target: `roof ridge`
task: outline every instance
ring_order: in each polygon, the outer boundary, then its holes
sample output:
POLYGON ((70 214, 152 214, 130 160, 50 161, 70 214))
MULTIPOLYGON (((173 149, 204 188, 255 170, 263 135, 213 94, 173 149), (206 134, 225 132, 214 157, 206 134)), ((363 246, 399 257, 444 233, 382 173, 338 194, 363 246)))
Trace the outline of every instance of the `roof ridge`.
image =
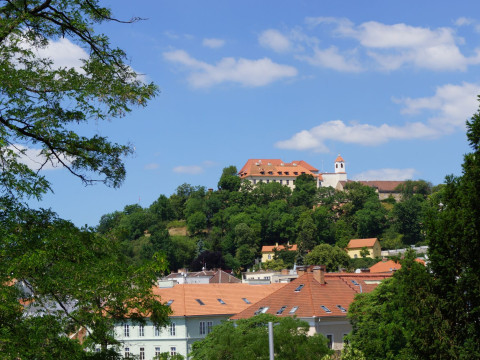
MULTIPOLYGON (((314 281, 319 282, 314 278, 313 273, 307 273, 305 275, 312 278, 310 278, 308 283, 309 285, 309 291, 311 306, 312 307, 314 316, 318 316, 317 311, 317 310, 314 305, 312 291, 312 281, 314 281), (311 276, 309 275, 311 274, 311 276)), ((321 285, 320 282, 319 285, 321 285)))

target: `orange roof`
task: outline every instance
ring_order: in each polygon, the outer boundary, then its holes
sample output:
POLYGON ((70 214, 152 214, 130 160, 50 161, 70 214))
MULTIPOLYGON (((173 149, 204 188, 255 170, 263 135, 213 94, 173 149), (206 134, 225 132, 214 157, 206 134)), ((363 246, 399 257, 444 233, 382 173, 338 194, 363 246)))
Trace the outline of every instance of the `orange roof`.
POLYGON ((365 239, 351 239, 347 247, 349 249, 361 248, 366 247, 373 247, 373 246, 377 240, 377 238, 369 238, 365 239))
MULTIPOLYGON (((401 264, 392 260, 383 260, 379 262, 370 267, 370 273, 386 273, 395 271, 401 269, 401 264)), ((423 259, 417 258, 415 261, 425 266, 425 262, 423 259)))
MULTIPOLYGON (((261 252, 274 252, 275 247, 278 251, 286 249, 284 245, 274 245, 272 246, 262 246, 262 248, 261 252)), ((294 245, 289 245, 289 251, 297 251, 297 244, 292 244, 294 245)))
POLYGON ((278 290, 232 317, 232 319, 250 318, 261 308, 269 308, 264 312, 281 316, 296 316, 302 318, 310 317, 339 316, 345 317, 349 307, 353 300, 355 295, 360 292, 360 286, 354 285, 353 280, 362 287, 362 292, 370 292, 377 286, 379 282, 392 275, 390 274, 367 274, 329 273, 325 274, 325 284, 320 284, 314 277, 312 272, 307 272, 278 290), (277 313, 282 307, 286 307, 282 313, 277 313), (322 305, 330 311, 323 310, 322 305), (298 307, 296 311, 292 312, 294 307, 298 307), (299 291, 297 291, 301 285, 303 285, 299 291))
POLYGON ((397 187, 398 186, 406 182, 404 181, 356 181, 363 185, 371 187, 378 189, 379 192, 395 192, 397 187))
POLYGON ((344 159, 339 155, 341 154, 339 154, 335 161, 336 162, 344 162, 344 159))
POLYGON ((270 176, 289 177, 302 175, 302 173, 317 176, 318 171, 319 170, 302 160, 289 163, 284 162, 280 159, 249 159, 239 172, 239 177, 244 178, 250 176, 270 176))
POLYGON ((223 284, 213 283, 208 284, 180 284, 170 288, 162 288, 154 287, 153 294, 161 296, 162 302, 173 300, 170 306, 173 311, 172 316, 189 316, 212 315, 232 315, 242 311, 250 305, 243 300, 243 297, 253 304, 266 296, 286 285, 285 284, 253 285, 238 283, 223 284), (196 299, 200 300, 205 305, 201 305, 196 299), (220 303, 221 299, 225 304, 220 303))

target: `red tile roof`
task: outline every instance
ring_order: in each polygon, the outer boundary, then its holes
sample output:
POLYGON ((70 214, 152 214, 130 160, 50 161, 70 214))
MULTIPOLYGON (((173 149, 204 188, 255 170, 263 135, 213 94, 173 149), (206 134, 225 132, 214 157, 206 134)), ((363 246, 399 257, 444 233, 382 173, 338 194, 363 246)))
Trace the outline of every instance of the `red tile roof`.
POLYGON ((170 288, 162 288, 154 287, 153 293, 160 296, 163 303, 173 300, 170 306, 173 311, 172 316, 189 316, 212 315, 232 315, 242 311, 250 305, 243 300, 244 297, 252 304, 269 295, 286 284, 252 285, 237 283, 238 284, 231 283, 229 284, 180 284, 170 288), (201 305, 196 299, 198 299, 205 305, 201 305), (221 299, 225 304, 223 304, 217 299, 221 299))
POLYGON ((218 270, 215 274, 210 280, 209 282, 212 283, 241 283, 241 280, 230 274, 229 274, 222 270, 218 270))
POLYGON ((339 154, 335 161, 336 162, 344 162, 344 159, 339 155, 341 154, 339 154))
POLYGON ((303 173, 312 175, 316 177, 321 177, 316 168, 302 160, 289 163, 284 162, 280 159, 249 159, 238 173, 241 178, 244 178, 250 176, 266 176, 287 177, 298 176, 303 173))
MULTIPOLYGON (((370 267, 370 273, 386 273, 395 271, 401 269, 401 264, 392 260, 383 260, 379 262, 370 267)), ((415 261, 425 266, 425 262, 423 259, 417 258, 415 261)))
POLYGON ((364 185, 372 187, 378 189, 378 192, 387 193, 392 193, 397 192, 396 187, 404 183, 404 181, 357 181, 360 183, 364 185))
POLYGON ((250 318, 261 308, 269 308, 265 312, 279 316, 296 316, 301 318, 316 317, 346 316, 346 313, 337 306, 337 304, 347 311, 356 294, 360 292, 360 286, 353 285, 352 280, 361 285, 363 292, 370 292, 377 286, 379 282, 391 276, 391 274, 360 274, 338 273, 329 273, 325 274, 325 284, 320 284, 314 277, 313 273, 308 272, 289 283, 232 317, 232 319, 250 318), (284 306, 287 308, 280 314, 276 313, 284 306), (291 310, 295 307, 299 308, 291 314, 291 310), (323 304, 330 312, 325 311, 322 307, 323 304), (301 289, 297 291, 301 285, 303 285, 301 289))
MULTIPOLYGON (((275 247, 278 251, 286 249, 284 245, 277 245, 279 246, 274 245, 272 246, 262 246, 262 250, 261 251, 262 253, 267 252, 274 252, 275 247)), ((288 246, 288 250, 291 251, 297 251, 297 244, 293 244, 288 246)))
POLYGON ((377 238, 368 238, 366 239, 351 239, 349 243, 348 244, 347 249, 353 249, 367 247, 373 247, 373 246, 377 240, 377 238))

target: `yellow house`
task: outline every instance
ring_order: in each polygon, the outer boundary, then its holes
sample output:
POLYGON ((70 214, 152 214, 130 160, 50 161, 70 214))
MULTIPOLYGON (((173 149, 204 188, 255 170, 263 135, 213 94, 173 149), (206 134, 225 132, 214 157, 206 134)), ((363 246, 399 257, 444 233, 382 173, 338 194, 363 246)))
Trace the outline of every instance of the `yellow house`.
POLYGON ((346 249, 347 252, 350 258, 362 258, 361 253, 362 249, 366 248, 369 253, 367 257, 373 258, 381 256, 381 247, 379 242, 377 238, 369 238, 365 239, 351 239, 346 249))
MULTIPOLYGON (((271 246, 263 246, 262 249, 262 263, 269 261, 274 259, 275 249, 278 251, 286 249, 284 245, 278 245, 278 243, 275 244, 277 245, 271 246)), ((289 251, 297 251, 297 246, 296 244, 290 245, 287 242, 287 247, 289 251)))

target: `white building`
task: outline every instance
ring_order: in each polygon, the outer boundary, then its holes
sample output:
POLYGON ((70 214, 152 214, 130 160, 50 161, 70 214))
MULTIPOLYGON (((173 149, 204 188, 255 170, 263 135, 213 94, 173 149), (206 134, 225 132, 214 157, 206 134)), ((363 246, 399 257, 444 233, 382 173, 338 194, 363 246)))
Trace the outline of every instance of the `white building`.
POLYGON ((193 342, 204 338, 211 330, 213 326, 217 325, 280 288, 286 284, 257 285, 239 284, 216 284, 186 284, 178 285, 168 288, 155 288, 154 293, 160 296, 163 301, 171 307, 173 313, 170 317, 171 324, 165 328, 157 329, 148 320, 144 327, 129 321, 118 323, 115 329, 115 338, 121 342, 121 351, 125 357, 130 356, 138 356, 141 360, 150 359, 159 354, 165 352, 172 354, 180 354, 188 358, 193 342))

